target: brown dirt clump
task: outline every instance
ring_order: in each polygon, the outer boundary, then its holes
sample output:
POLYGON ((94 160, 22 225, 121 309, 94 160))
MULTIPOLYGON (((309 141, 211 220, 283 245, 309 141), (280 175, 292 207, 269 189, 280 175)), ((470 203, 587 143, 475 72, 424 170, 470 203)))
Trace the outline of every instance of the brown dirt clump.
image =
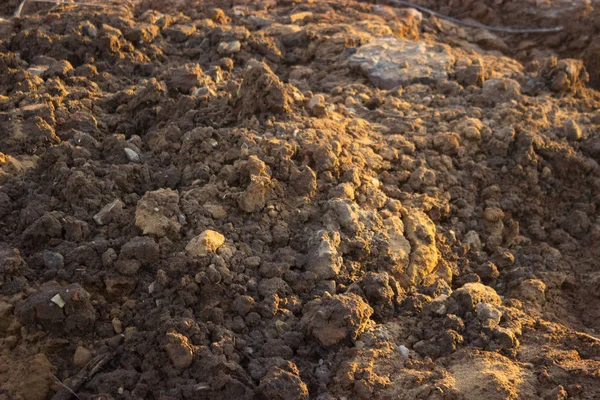
POLYGON ((560 33, 511 35, 467 27, 406 8, 364 1, 145 1, 104 9, 72 4, 29 4, 20 18, 10 17, 18 1, 0 4, 0 231, 0 399, 391 399, 599 399, 600 337, 600 266, 598 204, 600 196, 600 98, 596 65, 597 5, 575 1, 418 2, 445 13, 490 24, 520 26, 565 24, 560 33))

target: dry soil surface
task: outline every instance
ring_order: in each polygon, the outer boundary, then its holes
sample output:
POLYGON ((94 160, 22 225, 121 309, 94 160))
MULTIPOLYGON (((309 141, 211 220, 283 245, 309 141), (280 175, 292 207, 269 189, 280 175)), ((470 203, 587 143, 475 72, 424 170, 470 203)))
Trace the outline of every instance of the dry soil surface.
POLYGON ((141 0, 134 6, 94 7, 70 5, 26 4, 20 19, 11 16, 20 1, 6 0, 0 7, 0 168, 0 400, 129 399, 405 399, 464 400, 539 399, 600 399, 600 92, 599 12, 595 1, 422 1, 418 3, 472 22, 520 27, 564 25, 562 32, 510 35, 461 26, 408 8, 358 1, 230 0, 221 1, 141 0))

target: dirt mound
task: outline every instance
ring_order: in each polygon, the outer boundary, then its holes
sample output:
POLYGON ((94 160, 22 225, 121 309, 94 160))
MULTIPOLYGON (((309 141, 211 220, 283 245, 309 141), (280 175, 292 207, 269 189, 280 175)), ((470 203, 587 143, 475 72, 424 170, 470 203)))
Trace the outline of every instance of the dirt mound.
MULTIPOLYGON (((350 1, 303 2, 299 1, 148 1, 132 6, 100 9, 74 5, 32 5, 21 18, 0 20, 0 361, 0 398, 159 399, 472 399, 486 397, 501 399, 594 399, 600 396, 597 371, 600 366, 599 225, 596 208, 600 192, 600 94, 588 86, 598 80, 592 39, 575 40, 573 29, 548 36, 503 36, 430 17, 412 9, 350 1)), ((449 10, 444 2, 435 3, 439 10, 489 23, 555 23, 552 10, 569 8, 565 2, 533 14, 530 2, 465 2, 449 10)), ((586 18, 597 15, 590 4, 586 18)))

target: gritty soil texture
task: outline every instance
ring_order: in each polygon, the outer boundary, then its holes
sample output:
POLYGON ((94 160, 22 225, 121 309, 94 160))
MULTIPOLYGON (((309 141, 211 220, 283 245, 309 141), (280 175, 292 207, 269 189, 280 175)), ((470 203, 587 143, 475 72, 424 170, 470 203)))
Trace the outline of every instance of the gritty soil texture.
POLYGON ((551 400, 600 398, 600 102, 600 51, 594 2, 486 1, 419 2, 442 12, 490 24, 533 27, 566 24, 563 33, 509 36, 456 25, 410 9, 355 1, 244 0, 226 1, 141 0, 134 6, 101 9, 69 5, 28 5, 20 18, 10 17, 18 1, 1 4, 0 35, 0 399, 320 399, 551 400))

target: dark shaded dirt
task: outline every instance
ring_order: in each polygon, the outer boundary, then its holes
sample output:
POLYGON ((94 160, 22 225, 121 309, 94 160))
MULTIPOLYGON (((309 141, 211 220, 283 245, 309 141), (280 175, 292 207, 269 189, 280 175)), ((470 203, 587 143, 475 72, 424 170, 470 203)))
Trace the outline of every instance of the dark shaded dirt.
POLYGON ((600 220, 600 102, 596 32, 594 4, 509 2, 419 2, 458 17, 511 26, 566 24, 561 34, 505 36, 455 25, 409 9, 351 1, 142 1, 134 7, 97 8, 30 4, 20 19, 10 17, 18 1, 2 3, 0 26, 0 399, 448 399, 600 399, 600 220), (561 20, 559 11, 582 19, 561 20))

